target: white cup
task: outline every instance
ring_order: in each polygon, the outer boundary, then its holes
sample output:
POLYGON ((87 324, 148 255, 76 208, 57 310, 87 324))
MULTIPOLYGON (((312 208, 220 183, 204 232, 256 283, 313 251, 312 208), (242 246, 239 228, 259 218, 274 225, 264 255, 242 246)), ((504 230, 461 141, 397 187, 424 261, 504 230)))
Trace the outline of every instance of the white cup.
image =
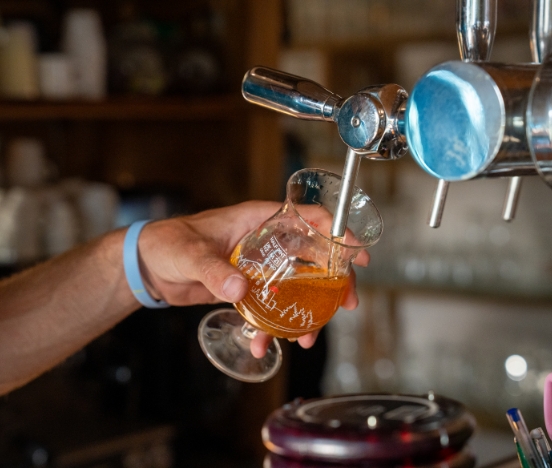
POLYGON ((100 16, 95 9, 76 8, 68 11, 63 19, 62 48, 74 63, 76 75, 76 89, 78 96, 89 99, 102 99, 106 96, 107 76, 107 48, 100 16))
POLYGON ((62 253, 74 247, 79 241, 79 227, 78 217, 75 208, 69 201, 62 197, 54 197, 49 204, 45 212, 45 227, 44 238, 45 254, 48 256, 54 256, 62 253))
POLYGON ((17 187, 6 191, 2 190, 0 198, 0 264, 19 263, 23 264, 35 261, 40 258, 43 252, 41 246, 40 216, 43 210, 39 195, 36 191, 24 188, 17 187))
POLYGON ((46 159, 44 146, 40 140, 33 138, 16 138, 9 142, 6 153, 6 175, 7 181, 9 186, 32 187, 36 187, 43 184, 46 180, 48 176, 48 163, 46 159))
POLYGON ((67 54, 59 53, 46 53, 40 55, 38 63, 40 92, 41 96, 46 99, 58 100, 69 99, 75 97, 76 91, 76 78, 75 69, 72 61, 67 54))
POLYGON ((81 237, 83 241, 87 241, 105 233, 115 228, 120 201, 119 196, 115 188, 111 185, 99 182, 94 182, 77 179, 66 179, 62 182, 61 187, 67 198, 73 201, 78 213, 81 225, 81 237))

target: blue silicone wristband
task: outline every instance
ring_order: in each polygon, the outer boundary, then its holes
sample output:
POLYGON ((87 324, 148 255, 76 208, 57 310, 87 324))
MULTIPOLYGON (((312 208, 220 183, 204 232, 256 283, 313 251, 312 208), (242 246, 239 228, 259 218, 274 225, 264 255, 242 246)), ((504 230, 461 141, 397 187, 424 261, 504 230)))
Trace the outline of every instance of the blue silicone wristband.
POLYGON ((161 300, 156 300, 150 296, 143 283, 139 265, 138 254, 138 242, 139 236, 143 228, 151 220, 144 220, 132 223, 128 229, 124 239, 123 254, 123 261, 126 278, 132 292, 136 299, 144 306, 148 308, 166 308, 171 305, 161 300))

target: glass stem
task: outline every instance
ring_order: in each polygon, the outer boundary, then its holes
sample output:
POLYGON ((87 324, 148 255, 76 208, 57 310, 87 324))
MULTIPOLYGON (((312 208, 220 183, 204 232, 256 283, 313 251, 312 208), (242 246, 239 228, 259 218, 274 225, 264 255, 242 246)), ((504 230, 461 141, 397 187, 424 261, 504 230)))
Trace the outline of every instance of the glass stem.
POLYGON ((251 340, 255 337, 258 332, 258 330, 247 322, 245 322, 242 327, 241 329, 241 333, 246 337, 251 340))

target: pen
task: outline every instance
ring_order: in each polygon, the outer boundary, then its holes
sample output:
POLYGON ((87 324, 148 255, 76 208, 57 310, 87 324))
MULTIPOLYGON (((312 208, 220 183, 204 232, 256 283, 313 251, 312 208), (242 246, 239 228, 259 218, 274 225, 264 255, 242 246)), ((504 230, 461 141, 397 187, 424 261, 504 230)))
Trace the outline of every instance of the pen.
POLYGON ((521 413, 517 408, 511 408, 506 413, 507 418, 513 431, 517 441, 519 443, 520 447, 526 458, 528 463, 531 468, 547 468, 543 462, 533 442, 521 413))
POLYGON ((516 449, 521 468, 530 468, 524 453, 523 452, 517 440, 518 439, 514 437, 514 441, 516 446, 516 449))
POLYGON ((551 460, 549 454, 550 450, 550 446, 543 431, 541 427, 534 429, 530 432, 530 434, 534 444, 545 467, 550 468, 552 467, 551 460))

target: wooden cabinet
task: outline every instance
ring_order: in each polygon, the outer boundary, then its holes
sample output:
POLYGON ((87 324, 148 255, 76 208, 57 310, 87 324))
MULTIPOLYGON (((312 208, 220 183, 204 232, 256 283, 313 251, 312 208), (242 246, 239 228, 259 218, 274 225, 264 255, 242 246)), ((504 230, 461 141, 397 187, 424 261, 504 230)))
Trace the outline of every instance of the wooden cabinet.
MULTIPOLYGON (((208 5, 220 15, 223 30, 219 45, 223 57, 224 87, 215 93, 202 95, 178 94, 154 96, 122 95, 109 94, 107 98, 99 101, 72 100, 68 101, 19 101, 0 99, 0 137, 2 151, 11 139, 18 137, 36 137, 44 142, 48 158, 54 162, 61 178, 78 177, 110 183, 120 189, 175 189, 186 196, 189 209, 196 210, 231 204, 249 199, 280 199, 283 185, 283 147, 278 115, 246 103, 241 95, 241 81, 245 72, 254 65, 277 67, 282 32, 283 12, 281 0, 200 0, 176 2, 172 0, 136 1, 132 3, 142 12, 161 21, 176 23, 193 9, 208 5)), ((259 460, 265 454, 260 435, 261 426, 268 413, 283 403, 286 376, 284 371, 268 383, 249 385, 229 382, 225 393, 239 396, 232 427, 219 427, 217 431, 227 439, 213 441, 213 456, 225 448, 219 445, 229 444, 259 460)), ((109 0, 81 1, 0 0, 0 13, 6 24, 14 20, 32 20, 49 39, 48 49, 57 46, 63 13, 72 7, 91 7, 100 11, 106 32, 115 24, 118 1, 109 0)), ((10 411, 10 405, 17 407, 18 401, 41 401, 61 394, 54 390, 65 377, 55 373, 39 379, 17 392, 2 410, 10 411)), ((186 344, 186 352, 203 365, 210 366, 201 354, 194 331, 178 339, 186 344)), ((204 395, 216 386, 200 372, 185 378, 197 380, 206 387, 204 395)), ((168 320, 166 316, 152 325, 152 334, 168 320)), ((219 402, 213 400, 210 417, 214 421, 219 402)), ((16 429, 25 432, 23 417, 16 429)), ((79 431, 79 427, 64 427, 64 431, 79 431)), ((174 311, 180 314, 194 313, 186 311, 174 311)), ((181 327, 184 320, 174 320, 181 327)), ((179 390, 179 400, 185 399, 179 390)))
MULTIPOLYGON (((154 97, 130 95, 112 96, 97 102, 76 101, 64 102, 33 101, 29 102, 0 101, 0 136, 5 143, 15 136, 38 136, 45 142, 48 156, 55 162, 62 177, 78 176, 108 182, 120 188, 176 187, 189 195, 192 210, 230 204, 252 198, 270 199, 279 198, 282 182, 282 145, 277 116, 246 103, 241 96, 240 86, 242 77, 247 69, 257 64, 277 66, 283 16, 281 1, 227 0, 180 2, 164 0, 157 2, 133 1, 139 11, 158 20, 176 23, 203 4, 216 10, 223 24, 219 47, 222 52, 224 79, 223 91, 203 96, 175 95, 154 97)), ((59 31, 64 11, 72 7, 91 7, 100 10, 107 33, 116 21, 116 11, 121 2, 73 0, 58 2, 24 1, 20 2, 1 0, 0 13, 7 24, 12 20, 29 19, 39 25, 51 48, 60 42, 59 31)))

